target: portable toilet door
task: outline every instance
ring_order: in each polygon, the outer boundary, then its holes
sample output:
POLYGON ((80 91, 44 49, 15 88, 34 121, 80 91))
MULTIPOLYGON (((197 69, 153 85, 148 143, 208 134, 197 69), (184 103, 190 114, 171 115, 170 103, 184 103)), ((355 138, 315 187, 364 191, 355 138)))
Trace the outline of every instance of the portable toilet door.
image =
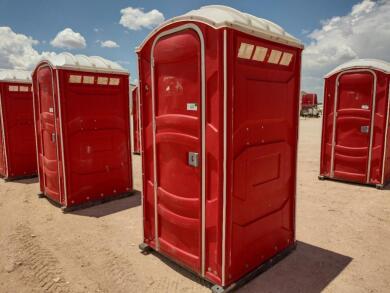
POLYGON ((62 53, 44 60, 37 64, 33 74, 36 131, 38 150, 38 160, 40 179, 40 187, 42 194, 57 202, 65 208, 70 208, 92 202, 99 202, 129 194, 132 189, 132 184, 129 113, 129 74, 121 67, 115 63, 100 57, 89 57, 82 55, 72 55, 68 53, 62 53))
POLYGON ((320 179, 329 178, 357 183, 375 185, 380 188, 387 184, 389 177, 387 163, 388 146, 387 141, 388 132, 389 82, 390 64, 379 60, 361 59, 351 61, 341 65, 325 76, 323 126, 321 156, 320 179))
POLYGON ((131 100, 132 106, 132 117, 133 133, 132 131, 133 137, 133 153, 136 154, 140 154, 140 136, 139 109, 140 105, 139 102, 138 87, 136 86, 132 89, 131 93, 132 101, 131 100))
POLYGON ((144 241, 139 247, 145 251, 152 249, 168 257, 214 285, 213 290, 221 293, 254 276, 257 268, 270 264, 275 257, 285 255, 295 247, 295 199, 301 56, 302 44, 276 24, 225 6, 213 5, 203 7, 167 21, 154 30, 137 49, 138 54, 142 152, 144 241))
POLYGON ((37 175, 36 154, 35 136, 33 115, 32 94, 31 73, 27 71, 13 70, 1 70, 0 73, 0 176, 8 180, 34 177, 37 175))

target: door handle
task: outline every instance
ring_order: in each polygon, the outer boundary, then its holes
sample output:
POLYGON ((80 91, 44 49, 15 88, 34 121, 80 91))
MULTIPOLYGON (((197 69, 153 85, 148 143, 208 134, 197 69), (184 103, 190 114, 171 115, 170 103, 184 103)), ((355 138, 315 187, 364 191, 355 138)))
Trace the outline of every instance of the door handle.
POLYGON ((199 166, 199 154, 196 152, 189 152, 188 155, 188 165, 196 168, 197 167, 199 166))
POLYGON ((56 134, 53 132, 51 135, 51 139, 52 143, 55 143, 56 141, 56 134))

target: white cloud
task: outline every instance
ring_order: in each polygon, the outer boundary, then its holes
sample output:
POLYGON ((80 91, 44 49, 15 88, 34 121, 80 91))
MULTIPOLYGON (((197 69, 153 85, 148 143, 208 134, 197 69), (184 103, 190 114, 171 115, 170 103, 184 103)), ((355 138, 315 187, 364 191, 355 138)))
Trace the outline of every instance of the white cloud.
POLYGON ((116 62, 122 65, 130 65, 130 61, 124 60, 117 60, 116 62))
POLYGON ((143 12, 143 8, 139 8, 127 7, 120 11, 122 15, 120 19, 120 24, 125 27, 131 30, 139 30, 143 28, 152 28, 158 25, 164 21, 164 15, 158 10, 154 9, 148 12, 143 12))
POLYGON ((117 43, 111 40, 105 40, 107 41, 102 41, 100 42, 101 46, 101 47, 110 48, 117 48, 120 46, 117 43))
POLYGON ((74 32, 71 28, 65 28, 64 30, 59 32, 55 38, 51 41, 51 45, 55 47, 61 48, 74 49, 82 49, 86 47, 86 41, 84 37, 79 33, 78 32, 74 32))
POLYGON ((323 76, 332 69, 341 64, 352 59, 361 58, 375 58, 390 61, 390 1, 382 0, 376 2, 369 0, 365 0, 353 6, 349 14, 342 16, 336 16, 321 22, 322 27, 309 33, 308 36, 311 41, 306 47, 303 53, 303 71, 302 90, 314 91, 322 96, 322 92, 323 76))
POLYGON ((41 58, 51 55, 56 55, 52 52, 47 52, 37 53, 39 52, 32 47, 38 44, 39 42, 31 37, 23 34, 19 34, 14 32, 10 27, 0 27, 0 68, 11 69, 23 69, 28 70, 32 69, 41 58))

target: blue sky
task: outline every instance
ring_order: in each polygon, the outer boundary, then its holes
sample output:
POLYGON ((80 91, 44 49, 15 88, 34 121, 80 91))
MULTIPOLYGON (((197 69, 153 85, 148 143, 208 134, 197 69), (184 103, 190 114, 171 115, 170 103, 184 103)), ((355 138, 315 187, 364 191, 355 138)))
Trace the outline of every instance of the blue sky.
MULTIPOLYGON (((307 45, 313 42, 320 43, 322 36, 309 36, 316 30, 328 34, 325 24, 336 16, 345 17, 351 16, 351 12, 354 6, 371 3, 371 6, 389 6, 381 0, 379 4, 366 0, 361 1, 343 0, 314 1, 310 0, 283 1, 279 0, 267 1, 252 0, 230 1, 174 1, 170 0, 158 1, 94 1, 90 0, 44 1, 39 0, 35 1, 0 0, 0 27, 9 27, 14 33, 24 35, 34 40, 31 46, 39 55, 42 51, 59 53, 64 50, 87 55, 99 55, 114 61, 118 61, 129 70, 134 79, 136 74, 136 62, 134 48, 150 33, 150 28, 143 27, 138 30, 129 29, 120 24, 121 9, 129 7, 142 9, 146 13, 154 9, 158 10, 167 19, 208 4, 221 4, 231 6, 237 9, 272 21, 280 25, 287 31, 303 41, 307 45), (70 27, 75 33, 79 33, 86 40, 85 48, 77 49, 67 49, 55 47, 50 43, 59 32, 70 27), (101 41, 111 40, 117 43, 118 48, 109 48, 101 47, 101 41)), ((6 58, 5 53, 12 49, 0 45, 0 67, 9 67, 15 63, 1 61, 6 58)), ((311 88, 320 92, 319 80, 319 73, 317 73, 317 88, 311 88)), ((363 55, 350 53, 351 57, 363 55)), ((312 86, 304 84, 308 89, 312 86)), ((3 37, 0 33, 0 43, 3 37)), ((314 47, 312 52, 317 51, 314 47)), ((3 38, 8 38, 6 34, 3 38)))

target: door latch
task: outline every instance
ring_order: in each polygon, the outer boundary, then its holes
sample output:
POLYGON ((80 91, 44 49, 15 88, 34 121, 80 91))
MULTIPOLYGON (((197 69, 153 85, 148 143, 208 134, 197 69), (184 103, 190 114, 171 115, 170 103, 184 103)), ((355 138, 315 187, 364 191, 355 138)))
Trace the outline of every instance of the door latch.
POLYGON ((361 126, 361 133, 369 133, 369 126, 361 126))
POLYGON ((53 132, 51 135, 51 139, 52 143, 55 143, 56 141, 56 134, 53 132))
POLYGON ((199 154, 196 152, 189 152, 188 155, 188 165, 194 167, 198 167, 199 165, 199 154))

